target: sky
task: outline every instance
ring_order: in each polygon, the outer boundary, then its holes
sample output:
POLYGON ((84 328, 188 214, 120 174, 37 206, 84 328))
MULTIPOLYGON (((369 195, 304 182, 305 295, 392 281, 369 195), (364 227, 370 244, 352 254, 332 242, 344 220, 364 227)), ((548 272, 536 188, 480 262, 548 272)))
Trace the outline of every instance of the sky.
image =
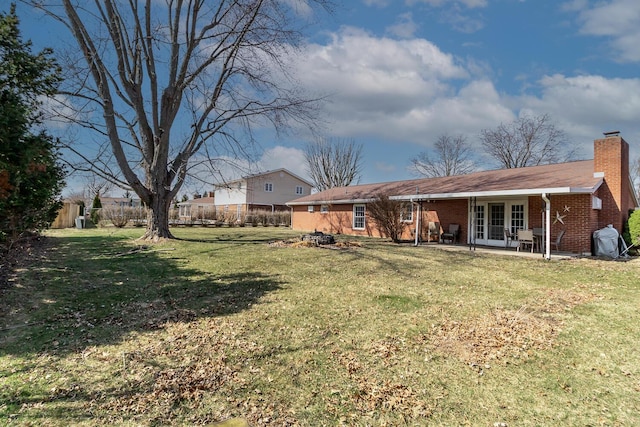
MULTIPOLYGON (((339 2, 333 14, 313 17, 304 53, 292 63, 292 69, 300 84, 309 92, 329 95, 319 114, 325 137, 355 141, 364 148, 360 184, 414 178, 410 168, 411 159, 432 148, 440 134, 463 135, 474 149, 483 168, 496 168, 497 164, 482 154, 479 135, 483 129, 492 129, 523 116, 549 115, 557 127, 565 132, 578 160, 593 158, 593 140, 602 137, 603 132, 618 130, 630 145, 632 160, 640 155, 640 0, 353 0, 339 2)), ((295 131, 284 137, 266 132, 261 133, 262 156, 257 167, 263 170, 285 168, 304 178, 308 177, 302 150, 309 137, 303 130, 295 131)), ((56 39, 28 9, 18 8, 24 39, 32 39, 36 47, 49 45, 56 39)))

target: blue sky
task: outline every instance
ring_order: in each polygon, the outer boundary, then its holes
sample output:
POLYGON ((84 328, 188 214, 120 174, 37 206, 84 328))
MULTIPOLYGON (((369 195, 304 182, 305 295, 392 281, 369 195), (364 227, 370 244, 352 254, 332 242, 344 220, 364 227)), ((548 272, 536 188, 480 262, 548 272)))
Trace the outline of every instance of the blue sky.
MULTIPOLYGON (((632 159, 640 155, 640 2, 635 0, 354 0, 340 3, 332 16, 313 17, 317 22, 311 29, 303 57, 291 60, 299 82, 312 93, 332 94, 320 113, 326 125, 325 134, 329 137, 353 139, 364 146, 362 183, 412 178, 409 166, 411 158, 431 147, 440 134, 464 134, 481 157, 478 135, 482 129, 490 129, 526 114, 533 115, 549 114, 559 128, 566 132, 580 158, 592 158, 592 142, 605 131, 619 130, 631 146, 632 159)), ((265 131, 260 138, 265 151, 258 166, 264 170, 284 167, 303 177, 306 173, 301 149, 309 136, 300 128, 283 140, 265 131)), ((32 39, 37 47, 56 42, 56 37, 30 11, 20 8, 23 36, 32 39)), ((490 159, 483 159, 486 169, 495 166, 490 159)), ((285 0, 300 5, 305 0, 285 0)))

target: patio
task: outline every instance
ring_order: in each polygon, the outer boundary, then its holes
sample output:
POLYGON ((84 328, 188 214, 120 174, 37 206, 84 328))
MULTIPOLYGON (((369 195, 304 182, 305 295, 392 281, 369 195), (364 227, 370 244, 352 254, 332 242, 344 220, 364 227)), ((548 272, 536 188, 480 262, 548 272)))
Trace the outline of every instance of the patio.
MULTIPOLYGON (((516 248, 493 247, 476 245, 476 247, 470 249, 469 244, 444 244, 436 242, 423 242, 418 245, 422 247, 450 251, 454 251, 463 252, 461 251, 474 252, 480 254, 487 254, 505 256, 514 256, 528 258, 544 259, 544 254, 539 252, 521 251, 517 251, 516 248)), ((559 260, 575 258, 579 257, 579 254, 566 252, 551 252, 550 260, 559 260)))

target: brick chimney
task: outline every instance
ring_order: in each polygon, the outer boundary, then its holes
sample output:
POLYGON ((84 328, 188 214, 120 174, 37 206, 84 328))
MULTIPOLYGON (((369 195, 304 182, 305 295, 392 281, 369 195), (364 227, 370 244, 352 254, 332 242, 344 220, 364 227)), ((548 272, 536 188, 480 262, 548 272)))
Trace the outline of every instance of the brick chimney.
POLYGON ((598 191, 598 195, 602 200, 602 208, 599 219, 599 227, 603 227, 611 223, 620 233, 627 218, 628 210, 632 208, 633 202, 631 198, 629 172, 629 144, 620 136, 619 132, 606 132, 605 138, 594 140, 594 173, 604 177, 604 183, 598 191))

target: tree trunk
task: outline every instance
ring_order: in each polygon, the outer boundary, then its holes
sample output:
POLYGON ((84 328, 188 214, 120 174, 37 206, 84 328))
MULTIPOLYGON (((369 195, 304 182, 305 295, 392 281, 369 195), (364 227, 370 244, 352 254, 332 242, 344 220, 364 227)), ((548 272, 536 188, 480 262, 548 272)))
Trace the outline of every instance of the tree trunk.
POLYGON ((156 242, 166 239, 170 239, 174 238, 169 229, 169 211, 171 204, 171 200, 165 192, 160 193, 152 196, 147 217, 147 228, 145 234, 139 239, 156 242))

